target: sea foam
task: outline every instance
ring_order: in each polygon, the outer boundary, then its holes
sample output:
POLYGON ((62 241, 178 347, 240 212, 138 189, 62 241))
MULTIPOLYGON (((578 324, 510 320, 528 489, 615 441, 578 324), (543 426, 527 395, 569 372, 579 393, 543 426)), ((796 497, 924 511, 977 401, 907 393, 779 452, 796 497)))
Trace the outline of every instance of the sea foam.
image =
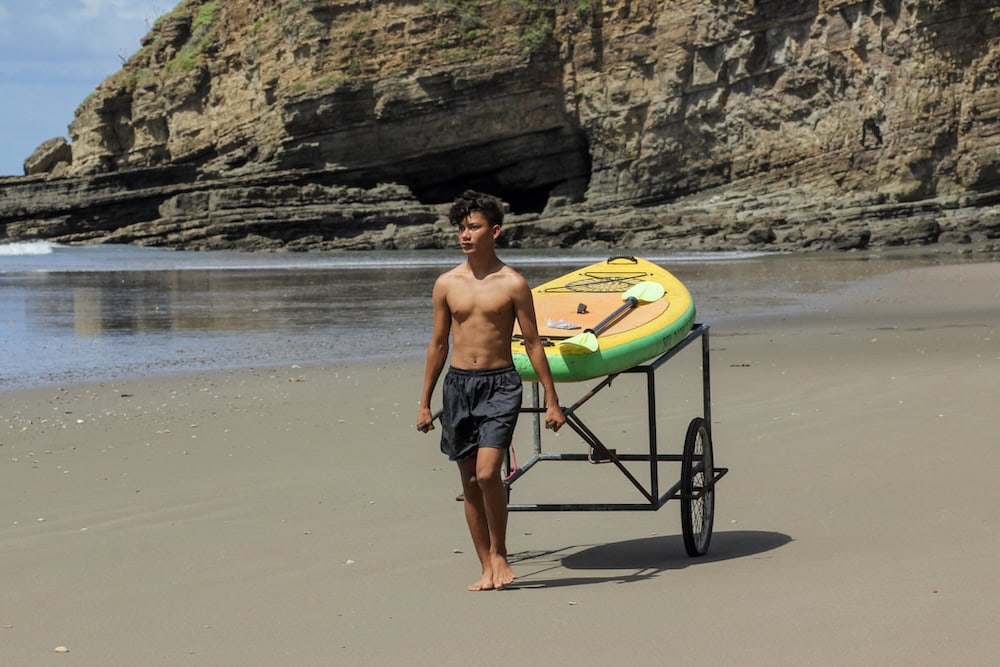
POLYGON ((52 254, 57 245, 48 241, 40 240, 38 241, 20 242, 5 244, 0 244, 0 256, 16 256, 45 255, 52 254))

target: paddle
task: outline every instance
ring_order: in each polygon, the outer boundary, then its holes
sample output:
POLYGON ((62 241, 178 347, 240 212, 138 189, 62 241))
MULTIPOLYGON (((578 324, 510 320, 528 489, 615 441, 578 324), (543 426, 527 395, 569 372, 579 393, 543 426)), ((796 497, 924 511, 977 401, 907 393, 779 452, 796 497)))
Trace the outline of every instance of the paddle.
POLYGON ((582 333, 562 341, 559 343, 560 347, 565 346, 588 352, 596 352, 599 348, 597 336, 614 324, 641 303, 649 303, 664 297, 665 289, 661 284, 654 281, 644 281, 633 286, 623 293, 622 298, 625 303, 591 329, 587 329, 582 333))

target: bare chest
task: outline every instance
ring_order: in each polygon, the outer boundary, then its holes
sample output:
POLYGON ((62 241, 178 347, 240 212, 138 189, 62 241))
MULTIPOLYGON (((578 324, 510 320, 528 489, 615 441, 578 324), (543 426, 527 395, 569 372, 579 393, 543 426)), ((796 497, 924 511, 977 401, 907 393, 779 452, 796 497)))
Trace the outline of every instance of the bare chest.
POLYGON ((448 296, 449 309, 455 322, 460 324, 468 321, 485 320, 493 322, 512 320, 513 316, 513 303, 509 294, 495 286, 491 288, 488 283, 482 285, 476 283, 468 285, 464 285, 452 291, 448 296))

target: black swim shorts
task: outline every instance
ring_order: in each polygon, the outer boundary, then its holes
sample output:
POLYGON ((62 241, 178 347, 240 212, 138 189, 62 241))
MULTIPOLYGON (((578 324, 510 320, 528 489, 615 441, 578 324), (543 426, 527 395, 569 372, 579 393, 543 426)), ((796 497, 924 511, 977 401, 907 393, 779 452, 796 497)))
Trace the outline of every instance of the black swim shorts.
POLYGON ((441 417, 441 451, 452 460, 464 459, 475 455, 479 446, 506 449, 510 444, 521 406, 522 394, 521 377, 512 365, 502 368, 478 371, 450 368, 445 376, 443 388, 443 411, 441 417))

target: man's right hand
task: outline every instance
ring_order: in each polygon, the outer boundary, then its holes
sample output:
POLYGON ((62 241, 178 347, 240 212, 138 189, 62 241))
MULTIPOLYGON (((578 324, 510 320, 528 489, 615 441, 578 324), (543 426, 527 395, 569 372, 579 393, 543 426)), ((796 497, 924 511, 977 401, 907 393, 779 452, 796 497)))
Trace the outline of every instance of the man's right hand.
POLYGON ((416 425, 417 430, 426 433, 432 430, 434 430, 433 419, 429 408, 422 408, 418 411, 418 415, 416 425))

